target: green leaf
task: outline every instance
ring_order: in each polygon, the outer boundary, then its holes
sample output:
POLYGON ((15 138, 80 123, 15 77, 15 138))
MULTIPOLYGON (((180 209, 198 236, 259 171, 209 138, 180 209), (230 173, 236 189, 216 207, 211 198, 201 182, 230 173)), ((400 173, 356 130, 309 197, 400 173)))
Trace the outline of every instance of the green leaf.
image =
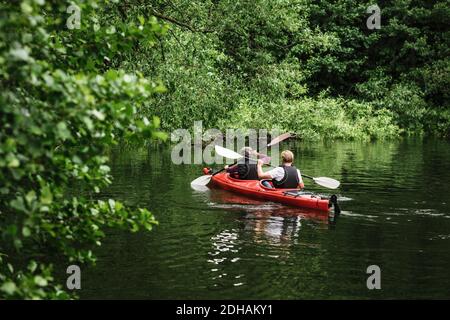
POLYGON ((18 159, 14 154, 10 153, 6 156, 7 166, 10 168, 16 168, 20 166, 20 163, 18 159))
POLYGON ((83 122, 85 123, 88 130, 91 131, 94 129, 94 125, 92 120, 88 117, 87 116, 83 117, 83 122))
POLYGON ((115 209, 118 211, 122 210, 124 207, 122 203, 118 201, 116 201, 115 204, 115 209))
POLYGON ((156 116, 154 116, 153 119, 153 124, 154 128, 159 128, 160 126, 160 118, 156 116))
POLYGON ((30 204, 37 199, 36 194, 34 190, 32 190, 27 193, 25 198, 28 204, 30 204))
POLYGON ((27 50, 23 48, 18 48, 20 49, 11 49, 10 52, 9 52, 13 59, 17 60, 26 61, 30 60, 29 54, 27 50))
POLYGON ((67 127, 67 124, 64 122, 59 122, 57 125, 58 134, 60 138, 64 140, 68 139, 72 137, 70 132, 67 127))
POLYGON ((47 286, 48 282, 46 279, 41 276, 38 275, 34 277, 34 283, 37 285, 42 287, 47 286))
POLYGON ((108 203, 111 210, 112 211, 114 212, 115 208, 115 200, 111 199, 108 199, 108 203))
POLYGON ((53 199, 53 195, 49 187, 47 186, 46 186, 41 189, 41 196, 40 200, 43 205, 48 205, 52 203, 53 199))
POLYGON ((23 244, 21 240, 17 238, 13 240, 14 248, 15 246, 16 250, 20 250, 23 246, 23 244))
POLYGON ((22 233, 24 237, 29 237, 31 234, 31 232, 29 228, 25 226, 22 228, 22 233))
POLYGON ((106 165, 101 165, 99 168, 99 170, 103 172, 103 173, 107 173, 110 172, 110 167, 106 165))
POLYGON ((95 116, 98 120, 103 121, 105 118, 105 114, 102 112, 98 110, 94 109, 95 110, 91 110, 93 111, 91 112, 93 116, 95 116))
POLYGON ((167 133, 159 131, 154 131, 153 133, 152 131, 152 136, 154 139, 158 139, 164 141, 168 138, 168 137, 167 133))
POLYGON ((28 270, 32 273, 34 273, 37 268, 38 265, 37 264, 33 259, 29 264, 28 266, 28 270))
POLYGON ((113 26, 111 26, 107 28, 106 33, 111 35, 112 34, 116 33, 116 28, 113 26))
POLYGON ((17 198, 11 201, 10 204, 11 207, 19 211, 25 212, 27 211, 25 205, 24 201, 22 197, 17 197, 17 198))
POLYGON ((4 292, 9 295, 13 295, 16 292, 17 288, 16 284, 15 283, 11 281, 6 281, 0 288, 0 290, 4 292))
POLYGON ((110 81, 112 81, 116 80, 118 76, 117 71, 113 70, 114 69, 110 69, 106 72, 105 77, 106 79, 110 81))

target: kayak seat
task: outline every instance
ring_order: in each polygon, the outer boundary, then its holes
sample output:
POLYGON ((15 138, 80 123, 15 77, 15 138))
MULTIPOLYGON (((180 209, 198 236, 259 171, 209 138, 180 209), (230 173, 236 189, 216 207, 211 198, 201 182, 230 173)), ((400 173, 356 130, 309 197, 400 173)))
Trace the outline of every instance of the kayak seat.
POLYGON ((275 189, 275 188, 272 181, 267 179, 264 179, 260 181, 260 184, 264 187, 270 189, 275 189))

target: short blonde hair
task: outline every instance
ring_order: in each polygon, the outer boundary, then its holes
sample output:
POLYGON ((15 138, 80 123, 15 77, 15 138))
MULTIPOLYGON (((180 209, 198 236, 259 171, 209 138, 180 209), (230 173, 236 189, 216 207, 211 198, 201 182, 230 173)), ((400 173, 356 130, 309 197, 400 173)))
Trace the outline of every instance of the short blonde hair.
POLYGON ((281 154, 281 156, 283 163, 292 163, 294 159, 294 154, 289 150, 284 150, 281 154))

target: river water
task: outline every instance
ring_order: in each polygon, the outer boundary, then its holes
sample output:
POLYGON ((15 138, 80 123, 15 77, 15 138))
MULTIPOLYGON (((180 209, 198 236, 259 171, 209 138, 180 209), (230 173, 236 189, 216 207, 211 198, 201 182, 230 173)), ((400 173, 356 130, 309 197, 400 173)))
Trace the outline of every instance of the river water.
MULTIPOLYGON (((291 299, 450 298, 450 142, 433 139, 407 139, 393 142, 298 142, 282 145, 280 149, 289 148, 296 154, 295 164, 306 174, 314 176, 328 176, 341 180, 341 187, 336 191, 343 211, 334 225, 319 215, 273 203, 253 201, 218 189, 195 191, 190 188, 190 181, 201 175, 201 165, 173 165, 170 160, 170 147, 145 150, 116 149, 110 156, 114 183, 101 197, 120 199, 128 204, 149 208, 160 223, 152 232, 131 233, 112 230, 95 253, 99 259, 96 266, 83 268, 81 298, 194 299, 291 299), (367 268, 375 264, 381 269, 381 290, 368 290, 366 282, 368 277, 367 268)), ((305 179, 307 190, 330 195, 329 190, 317 186, 305 179)))

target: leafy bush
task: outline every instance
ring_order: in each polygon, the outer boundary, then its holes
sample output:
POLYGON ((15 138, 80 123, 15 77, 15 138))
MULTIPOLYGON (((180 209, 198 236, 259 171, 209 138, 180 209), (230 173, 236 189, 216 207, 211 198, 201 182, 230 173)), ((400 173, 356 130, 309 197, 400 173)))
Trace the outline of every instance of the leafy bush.
POLYGON ((96 17, 97 4, 94 0, 79 1, 79 5, 83 11, 81 29, 68 30, 65 26, 66 9, 73 2, 59 1, 26 0, 19 2, 2 2, 0 25, 0 107, 0 180, 2 184, 0 190, 0 298, 68 298, 67 294, 54 281, 49 264, 52 258, 62 254, 70 262, 91 262, 95 260, 91 248, 99 245, 106 227, 118 227, 133 231, 142 229, 150 230, 157 222, 147 209, 131 209, 112 199, 105 201, 95 200, 95 194, 111 182, 106 153, 109 147, 122 139, 162 139, 166 136, 158 130, 159 118, 148 119, 140 115, 140 107, 157 92, 163 87, 140 74, 111 69, 107 65, 121 51, 132 50, 133 45, 149 45, 156 36, 164 33, 164 28, 154 20, 129 22, 114 26, 100 25, 96 17), (76 185, 81 186, 76 194, 70 194, 67 190, 76 185), (27 266, 18 255, 32 259, 27 266))
POLYGON ((215 63, 223 57, 210 42, 198 36, 189 37, 180 33, 178 40, 185 43, 184 55, 180 55, 180 46, 175 39, 168 43, 164 53, 165 63, 158 65, 156 72, 157 76, 163 79, 167 90, 166 95, 161 95, 151 103, 151 107, 147 108, 148 112, 160 116, 163 121, 163 127, 169 129, 191 127, 194 120, 203 120, 204 127, 214 127, 219 119, 223 117, 234 107, 239 93, 237 88, 239 84, 236 78, 231 75, 225 75, 215 68, 215 63), (186 56, 196 56, 189 64, 186 60, 186 56), (197 47, 205 48, 201 53, 194 53, 197 47))
POLYGON ((302 139, 310 140, 323 138, 328 139, 356 139, 369 140, 373 138, 391 138, 397 136, 400 128, 393 124, 393 113, 386 109, 377 110, 368 103, 361 103, 354 100, 336 99, 322 97, 317 99, 305 98, 297 100, 283 100, 272 103, 266 103, 262 105, 249 99, 243 99, 234 113, 234 117, 221 123, 222 128, 276 128, 281 130, 294 132, 302 139))

